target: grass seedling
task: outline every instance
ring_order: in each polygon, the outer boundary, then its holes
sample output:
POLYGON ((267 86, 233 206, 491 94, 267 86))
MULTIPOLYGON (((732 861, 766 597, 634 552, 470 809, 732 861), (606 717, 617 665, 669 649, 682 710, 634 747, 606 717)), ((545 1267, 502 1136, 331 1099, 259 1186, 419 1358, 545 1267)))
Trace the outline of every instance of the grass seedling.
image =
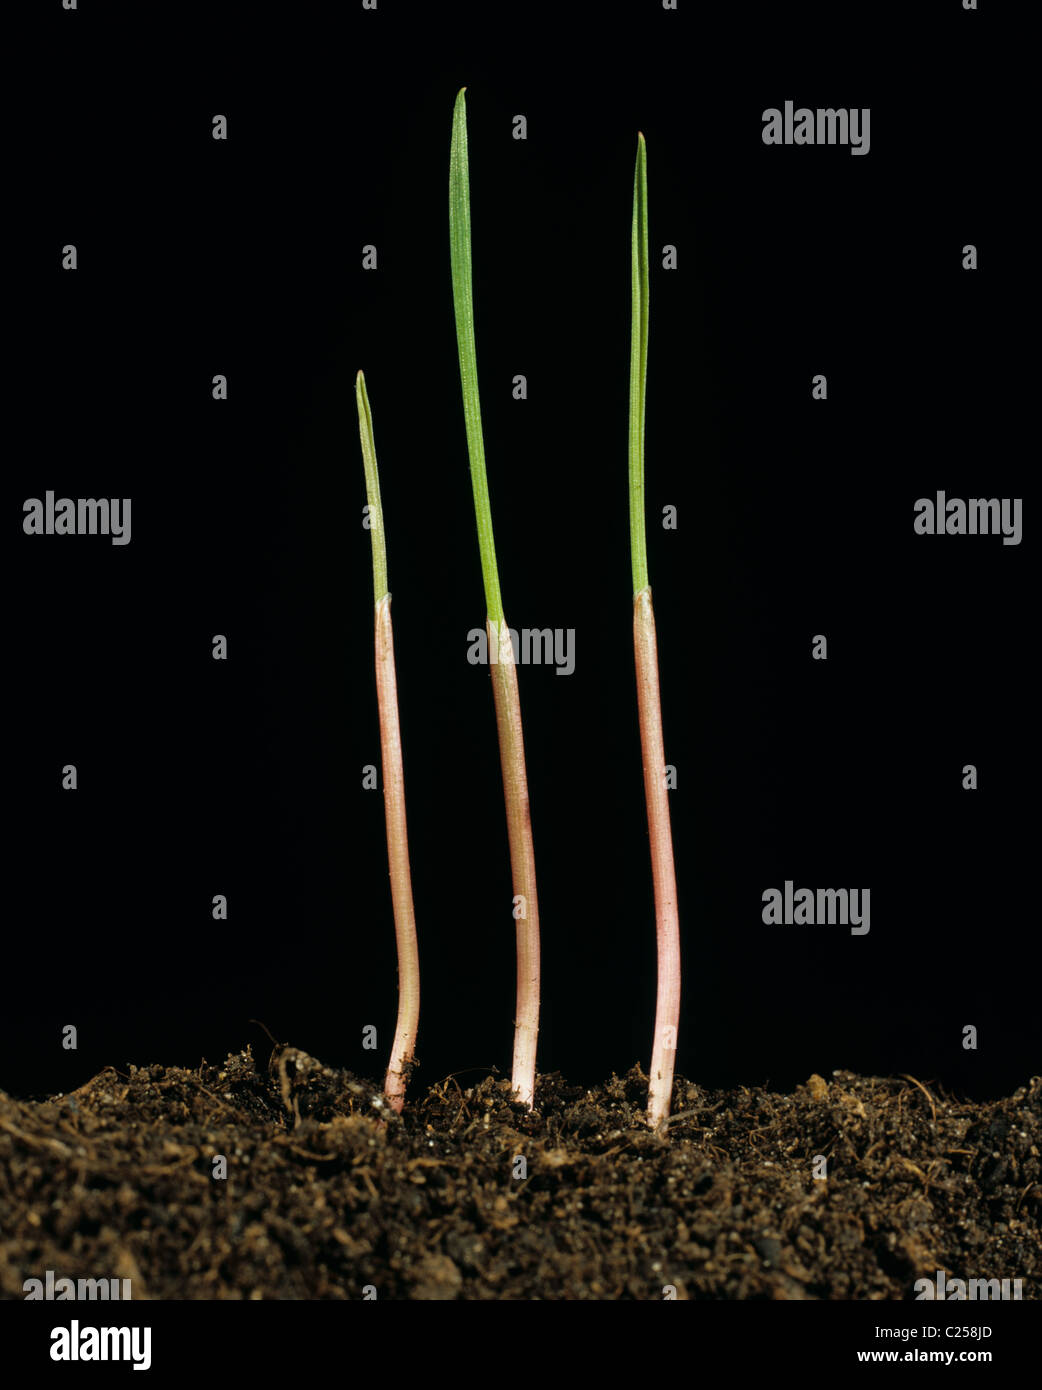
POLYGON ((514 891, 517 950, 517 997, 512 1076, 512 1087, 518 1099, 528 1108, 533 1104, 539 1012, 540 970, 540 942, 534 854, 518 686, 511 640, 502 606, 486 472, 477 375, 473 304, 468 151, 464 87, 455 101, 450 157, 449 208, 451 269, 466 432, 486 603, 486 632, 501 760, 514 891))
POLYGON ((389 871, 397 942, 399 985, 399 1004, 396 1030, 384 1086, 385 1094, 396 1113, 402 1112, 408 1075, 413 1063, 419 1016, 419 962, 409 860, 404 785, 391 612, 391 596, 388 590, 385 537, 371 413, 363 372, 356 373, 356 398, 367 492, 373 559, 375 615, 375 658, 389 871))
POLYGON ((656 916, 658 976, 655 1025, 649 1087, 648 1123, 655 1128, 669 1116, 674 1071, 680 996, 680 960, 677 897, 666 779, 656 632, 651 590, 648 580, 644 494, 644 435, 649 313, 649 289, 646 149, 643 135, 639 133, 634 185, 631 249, 631 292, 632 314, 629 419, 629 476, 634 645, 645 793, 648 819, 656 916))

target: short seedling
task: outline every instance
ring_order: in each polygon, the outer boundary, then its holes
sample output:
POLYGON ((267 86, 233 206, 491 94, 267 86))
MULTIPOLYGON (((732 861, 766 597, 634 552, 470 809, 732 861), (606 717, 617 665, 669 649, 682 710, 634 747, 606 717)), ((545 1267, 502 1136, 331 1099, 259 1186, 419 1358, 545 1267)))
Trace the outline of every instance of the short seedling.
POLYGON ((529 1109, 533 1102, 539 1013, 540 945, 534 854, 518 686, 511 640, 502 606, 486 472, 478 386, 473 308, 469 182, 465 89, 461 89, 455 103, 451 141, 449 204, 451 269, 465 421, 486 603, 486 629, 502 769, 513 880, 517 951, 517 995, 512 1083, 517 1098, 529 1109))
POLYGON ((631 246, 631 295, 632 311, 629 429, 629 475, 634 645, 644 780, 650 840, 657 932, 658 981, 647 1121, 655 1128, 669 1116, 674 1071, 680 999, 680 960, 677 897, 666 778, 656 632, 647 567, 644 492, 644 436, 649 314, 649 287, 646 152, 643 134, 639 134, 634 186, 631 246))
POLYGON ((372 541, 375 613, 375 658, 388 857, 398 953, 399 1001, 397 1025, 384 1087, 387 1098, 396 1113, 402 1111, 408 1074, 413 1064, 419 1012, 419 962, 409 860, 402 758, 391 613, 391 596, 388 590, 386 552, 380 490, 371 413, 363 373, 359 371, 356 378, 356 399, 369 509, 368 516, 372 541))

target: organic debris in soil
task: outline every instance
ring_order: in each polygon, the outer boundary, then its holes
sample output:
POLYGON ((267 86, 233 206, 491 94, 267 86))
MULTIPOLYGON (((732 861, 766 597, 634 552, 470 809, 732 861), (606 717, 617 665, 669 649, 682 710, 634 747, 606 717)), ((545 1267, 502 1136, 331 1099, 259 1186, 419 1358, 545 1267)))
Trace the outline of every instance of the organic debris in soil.
POLYGON ((490 1078, 466 1089, 450 1076, 394 1116, 375 1085, 283 1046, 262 1070, 247 1049, 218 1066, 108 1068, 74 1093, 35 1103, 0 1094, 0 1293, 21 1299, 28 1278, 130 1278, 134 1299, 476 1299, 480 1300, 751 1299, 910 1299, 920 1277, 1020 1279, 1023 1300, 1041 1296, 1042 1078, 993 1103, 968 1103, 908 1077, 813 1076, 791 1096, 753 1088, 711 1092, 678 1077, 668 1133, 658 1136, 646 1128, 647 1079, 638 1068, 594 1091, 567 1084, 557 1073, 539 1077, 533 1113, 510 1102, 508 1081, 490 1078))

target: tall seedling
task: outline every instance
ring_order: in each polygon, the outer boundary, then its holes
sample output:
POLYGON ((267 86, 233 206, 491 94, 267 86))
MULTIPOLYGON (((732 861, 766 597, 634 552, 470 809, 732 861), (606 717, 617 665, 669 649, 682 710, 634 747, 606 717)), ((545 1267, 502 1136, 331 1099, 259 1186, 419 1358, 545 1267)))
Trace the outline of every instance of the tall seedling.
POLYGON ((517 997, 512 1076, 513 1091, 524 1105, 532 1107, 539 1018, 540 942, 534 855, 518 687, 511 639, 502 606, 486 472, 478 386, 473 308, 469 180, 465 88, 460 90, 454 108, 450 158, 449 207, 451 269, 466 432, 486 602, 486 632, 499 742, 513 880, 517 949, 517 997))
POLYGON ((655 1025, 649 1086, 648 1123, 658 1127, 669 1115, 674 1071, 680 999, 680 960, 677 897, 666 779, 656 632, 647 565, 644 493, 644 436, 649 314, 648 238, 646 151, 644 136, 639 133, 634 185, 631 246, 631 298, 632 314, 629 415, 629 476, 634 646, 645 794, 648 818, 656 919, 658 976, 655 1025))

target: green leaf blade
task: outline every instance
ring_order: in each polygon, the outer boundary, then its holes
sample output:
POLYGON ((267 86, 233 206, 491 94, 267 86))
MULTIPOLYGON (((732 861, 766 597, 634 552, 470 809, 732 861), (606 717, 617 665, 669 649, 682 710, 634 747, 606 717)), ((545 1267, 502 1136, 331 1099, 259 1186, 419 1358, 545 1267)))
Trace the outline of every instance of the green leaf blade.
POLYGON ((631 244, 631 347, 629 412, 629 477, 631 556, 634 595, 648 586, 644 483, 644 444, 649 315, 649 273, 646 150, 643 134, 639 133, 635 171, 631 244))
POLYGON ((465 91, 463 87, 458 94, 454 109, 450 155, 449 208, 451 271, 465 421, 477 527, 488 618, 499 624, 504 622, 487 479, 479 397, 474 324, 468 154, 465 91))

